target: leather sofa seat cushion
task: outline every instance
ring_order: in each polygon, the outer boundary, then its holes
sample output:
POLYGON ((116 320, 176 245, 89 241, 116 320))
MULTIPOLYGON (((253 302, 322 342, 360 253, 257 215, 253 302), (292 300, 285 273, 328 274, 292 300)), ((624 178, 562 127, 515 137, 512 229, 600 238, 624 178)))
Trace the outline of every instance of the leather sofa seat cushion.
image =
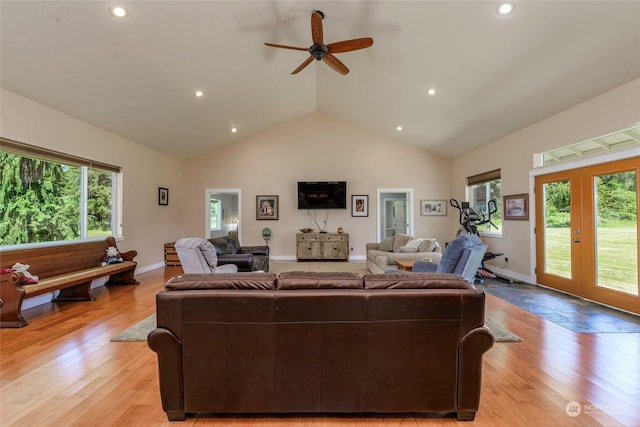
POLYGON ((282 290, 309 289, 362 289, 363 285, 362 278, 359 274, 350 272, 299 272, 294 271, 290 272, 281 272, 277 279, 277 289, 282 290))
POLYGON ((237 289, 250 290, 254 289, 269 290, 275 290, 276 281, 276 277, 275 273, 220 273, 218 274, 184 274, 170 279, 165 286, 165 290, 195 290, 218 289, 237 289))
POLYGON ((465 281, 463 277, 459 275, 450 273, 387 273, 385 274, 375 274, 365 275, 363 280, 365 289, 476 289, 473 285, 465 281))

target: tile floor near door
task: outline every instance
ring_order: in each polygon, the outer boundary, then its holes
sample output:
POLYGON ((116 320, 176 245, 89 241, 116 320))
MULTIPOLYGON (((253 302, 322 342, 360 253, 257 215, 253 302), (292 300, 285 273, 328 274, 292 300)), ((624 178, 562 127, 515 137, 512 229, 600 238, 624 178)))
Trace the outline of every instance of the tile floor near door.
POLYGON ((483 284, 476 284, 477 288, 530 312, 544 319, 577 333, 619 333, 623 332, 640 333, 640 316, 633 315, 576 297, 542 287, 523 283, 514 283, 510 284, 497 280, 485 279, 483 284))

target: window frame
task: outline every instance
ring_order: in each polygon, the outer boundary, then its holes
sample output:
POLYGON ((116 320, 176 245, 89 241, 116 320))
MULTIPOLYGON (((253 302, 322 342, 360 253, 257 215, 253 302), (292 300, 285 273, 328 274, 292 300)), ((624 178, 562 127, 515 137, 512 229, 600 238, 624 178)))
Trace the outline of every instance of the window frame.
POLYGON ((500 216, 500 225, 497 230, 489 223, 477 227, 480 236, 499 237, 503 237, 503 226, 501 213, 502 211, 502 197, 503 195, 502 188, 501 169, 494 170, 467 177, 465 190, 466 198, 469 202, 471 207, 475 209, 479 214, 483 212, 476 207, 474 191, 480 186, 484 186, 486 199, 484 203, 484 212, 488 212, 489 207, 487 202, 494 200, 497 207, 497 212, 496 216, 500 216), (491 199, 491 184, 498 183, 500 190, 500 195, 491 199))
POLYGON ((104 173, 111 173, 111 234, 117 239, 122 239, 122 205, 123 183, 121 167, 83 158, 9 139, 0 136, 1 151, 22 157, 26 157, 71 167, 79 167, 81 180, 79 187, 79 230, 80 238, 76 239, 21 243, 0 246, 0 252, 10 250, 61 245, 87 241, 102 240, 105 236, 89 236, 88 229, 89 202, 88 191, 89 173, 91 169, 104 173))

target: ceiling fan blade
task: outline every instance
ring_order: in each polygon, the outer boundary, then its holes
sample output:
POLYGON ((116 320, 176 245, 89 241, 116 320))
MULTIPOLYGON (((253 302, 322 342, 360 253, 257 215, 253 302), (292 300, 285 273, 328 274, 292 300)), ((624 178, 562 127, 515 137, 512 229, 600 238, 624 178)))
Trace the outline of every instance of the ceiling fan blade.
POLYGON ((323 16, 317 11, 314 11, 311 16, 311 25, 312 37, 313 43, 319 45, 323 45, 323 31, 322 20, 323 16))
POLYGON ((270 43, 263 43, 267 46, 273 47, 280 48, 295 50, 305 51, 309 52, 311 50, 308 48, 297 47, 291 46, 282 45, 270 43))
POLYGON ((339 73, 343 75, 349 74, 349 70, 343 63, 330 53, 323 58, 324 62, 334 70, 339 73))
POLYGON ((297 74, 314 60, 314 57, 310 56, 303 63, 294 70, 291 74, 297 74))
POLYGON ((337 42, 327 45, 329 53, 339 53, 362 49, 367 48, 373 45, 373 38, 359 38, 355 39, 337 42))

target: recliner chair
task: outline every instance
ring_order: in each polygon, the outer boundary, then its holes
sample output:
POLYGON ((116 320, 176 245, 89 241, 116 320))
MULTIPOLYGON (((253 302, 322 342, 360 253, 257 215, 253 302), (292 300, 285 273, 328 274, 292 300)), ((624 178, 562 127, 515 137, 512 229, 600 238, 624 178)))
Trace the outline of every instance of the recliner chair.
POLYGON ((487 249, 487 245, 483 244, 477 235, 465 234, 457 237, 447 245, 440 261, 438 264, 427 261, 416 261, 413 266, 413 272, 435 272, 461 274, 469 283, 474 283, 477 270, 481 266, 484 255, 487 249))
POLYGON ((174 246, 185 274, 212 273, 234 273, 238 271, 237 265, 231 264, 217 266, 217 257, 216 250, 212 243, 207 240, 202 238, 191 237, 189 238, 181 238, 176 241, 174 246))

